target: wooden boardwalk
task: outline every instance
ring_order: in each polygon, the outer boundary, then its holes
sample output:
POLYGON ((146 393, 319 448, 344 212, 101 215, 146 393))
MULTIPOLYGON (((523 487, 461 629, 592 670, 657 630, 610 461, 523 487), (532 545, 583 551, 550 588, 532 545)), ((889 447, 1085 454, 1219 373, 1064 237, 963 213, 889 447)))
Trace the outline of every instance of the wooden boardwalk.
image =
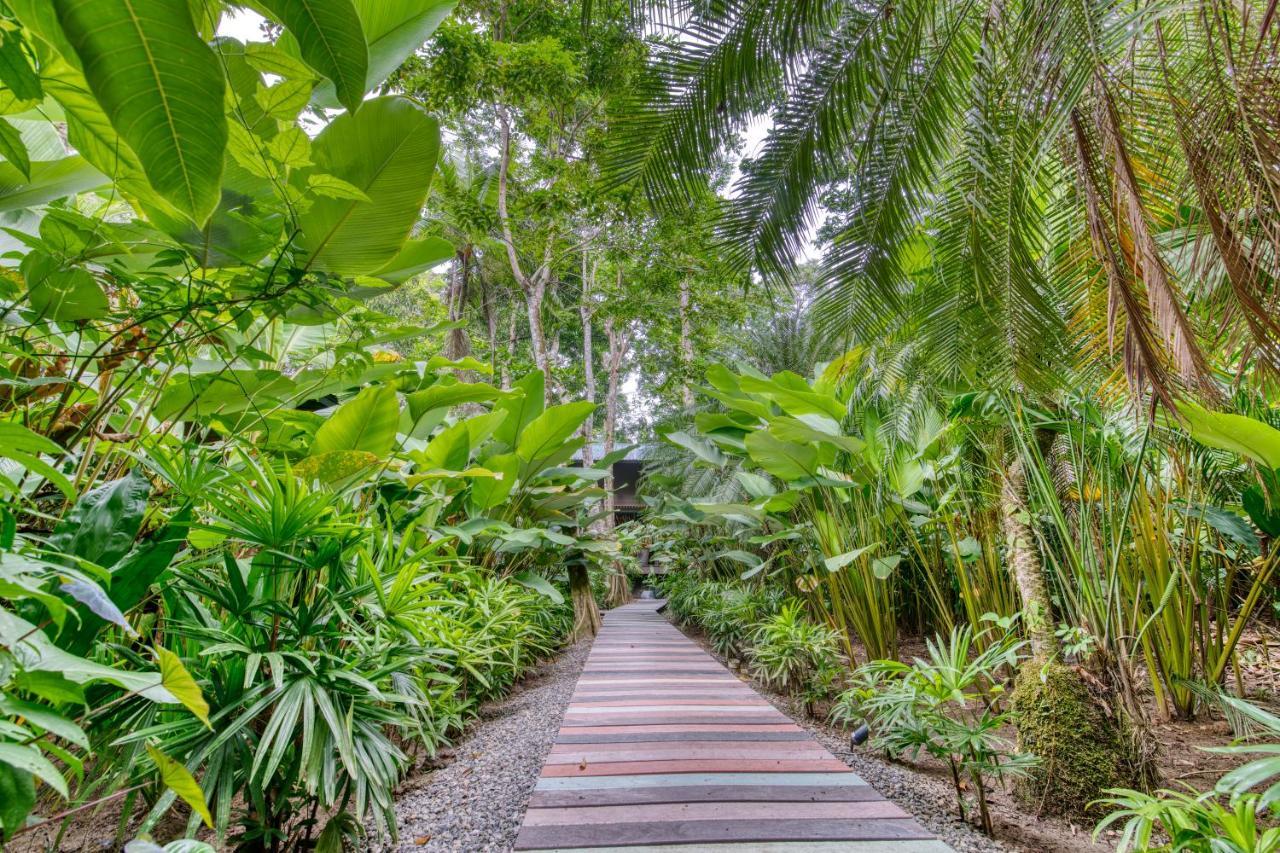
POLYGON ((657 601, 639 601, 609 612, 580 677, 553 748, 547 758, 516 842, 515 850, 611 851, 642 847, 652 851, 713 851, 899 853, 946 853, 951 850, 849 770, 847 766, 659 615, 657 601))

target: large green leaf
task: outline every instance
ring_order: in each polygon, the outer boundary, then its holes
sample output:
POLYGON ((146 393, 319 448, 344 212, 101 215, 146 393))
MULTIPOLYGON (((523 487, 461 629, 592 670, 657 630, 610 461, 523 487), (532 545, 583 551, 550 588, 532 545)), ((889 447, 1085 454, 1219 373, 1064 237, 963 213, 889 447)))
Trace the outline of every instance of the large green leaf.
POLYGON ((336 409, 318 430, 310 450, 311 456, 346 450, 364 451, 385 458, 394 447, 399 421, 399 406, 395 388, 388 386, 375 386, 363 390, 354 398, 336 409))
POLYGON ((723 468, 726 462, 724 455, 714 446, 700 437, 691 435, 684 431, 671 431, 662 436, 666 440, 693 453, 696 458, 718 468, 723 468))
POLYGON ((424 390, 411 393, 406 396, 411 418, 415 422, 432 410, 451 407, 467 403, 486 402, 503 397, 505 392, 487 383, 474 383, 446 382, 442 380, 424 390))
MULTIPOLYGON (((172 562, 178 551, 185 542, 190 529, 191 511, 188 507, 180 511, 165 527, 135 547, 112 567, 109 593, 111 601, 123 612, 128 612, 143 600, 152 584, 156 582, 172 562)), ((103 619, 91 613, 81 611, 80 622, 75 628, 68 626, 60 637, 60 644, 73 654, 84 654, 89 650, 97 633, 105 624, 103 619)))
MULTIPOLYGON (((69 499, 74 497, 75 491, 69 479, 52 465, 42 459, 41 454, 60 456, 64 450, 53 441, 30 430, 22 425, 6 421, 0 421, 0 457, 10 459, 45 478, 54 485, 69 499)), ((17 483, 10 479, 4 472, 0 472, 0 491, 17 491, 17 483)))
POLYGON ((1242 415, 1214 412, 1192 402, 1186 401, 1178 403, 1177 407, 1191 436, 1202 444, 1243 455, 1261 464, 1270 470, 1280 469, 1280 431, 1261 421, 1242 415))
POLYGON ((152 187, 159 195, 199 224, 205 223, 218 201, 228 131, 223 110, 224 76, 214 53, 198 36, 187 4, 170 0, 53 0, 62 29, 82 65, 86 80, 115 129, 135 153, 152 187))
POLYGON ((33 775, 26 770, 22 770, 5 763, 0 763, 0 827, 3 831, 0 835, 0 839, 8 840, 16 829, 25 825, 27 816, 35 805, 36 795, 33 775))
POLYGON ((576 433, 595 410, 596 404, 584 401, 579 401, 550 407, 532 421, 521 431, 516 446, 516 455, 526 463, 549 458, 571 437, 576 433))
POLYGON ((556 604, 562 604, 564 600, 563 595, 544 577, 532 571, 524 571, 511 576, 511 580, 527 588, 544 595, 556 604))
POLYGON ((510 447, 514 447, 522 430, 544 410, 545 378, 541 371, 536 369, 516 382, 511 391, 518 392, 494 405, 494 411, 505 411, 508 415, 495 431, 494 436, 496 440, 510 447))
POLYGON ((13 743, 0 742, 0 762, 9 766, 36 776, 49 785, 64 798, 68 796, 66 781, 54 765, 44 756, 36 745, 21 745, 13 743))
POLYGON ((61 322, 72 322, 99 319, 108 315, 110 307, 105 293, 91 274, 81 268, 69 268, 50 271, 34 280, 28 279, 28 302, 40 318, 61 322))
POLYGON ((428 237, 407 241, 399 252, 373 275, 394 285, 402 284, 414 276, 426 271, 453 257, 455 251, 452 244, 440 237, 428 237))
POLYGON ((793 481, 815 476, 817 472, 818 452, 813 446, 784 441, 765 431, 756 431, 746 436, 745 442, 750 458, 764 470, 785 481, 793 481))
POLYGON ((76 684, 107 682, 160 703, 177 703, 178 699, 162 686, 160 674, 155 672, 139 672, 105 666, 71 654, 55 646, 38 627, 0 607, 0 637, 25 637, 24 641, 10 648, 19 668, 28 673, 37 672, 52 673, 76 684))
POLYGON ((30 179, 11 163, 0 163, 0 212, 30 208, 101 186, 107 182, 103 174, 78 155, 55 160, 31 163, 30 179))
MULTIPOLYGON (((410 56, 421 47, 456 5, 456 0, 355 0, 354 4, 359 15, 368 48, 368 68, 364 86, 366 92, 376 89, 410 56)), ((315 100, 320 105, 330 107, 338 103, 332 83, 325 81, 316 89, 315 100)))
POLYGON ((49 539, 49 547, 56 551, 85 559, 105 567, 112 566, 129 551, 140 527, 150 493, 150 482, 141 475, 131 474, 125 477, 99 485, 80 498, 59 523, 49 539))
POLYGON ((487 510, 499 505, 510 495, 518 479, 519 467, 519 460, 512 452, 493 456, 481 461, 483 467, 500 475, 500 477, 474 480, 471 489, 471 503, 476 510, 487 510))
POLYGON ((281 22, 297 41, 302 58, 312 68, 332 81, 339 102, 353 113, 359 106, 364 96, 369 56, 361 21, 351 0, 259 0, 262 6, 281 22))
POLYGON ((793 415, 817 414, 829 416, 838 420, 845 416, 845 405, 832 395, 816 393, 800 376, 784 370, 770 379, 761 379, 748 375, 737 377, 744 392, 760 394, 770 398, 787 413, 793 415))
POLYGON ((439 124, 419 106, 402 97, 384 97, 367 101, 357 113, 340 116, 315 138, 312 151, 317 170, 342 179, 367 195, 370 201, 316 196, 309 210, 300 217, 302 247, 312 255, 311 265, 343 275, 372 274, 387 265, 401 250, 420 215, 439 150, 439 124))
POLYGON ((453 425, 437 434, 421 452, 417 453, 414 457, 420 470, 460 471, 466 467, 470 457, 471 444, 467 425, 465 421, 453 425))

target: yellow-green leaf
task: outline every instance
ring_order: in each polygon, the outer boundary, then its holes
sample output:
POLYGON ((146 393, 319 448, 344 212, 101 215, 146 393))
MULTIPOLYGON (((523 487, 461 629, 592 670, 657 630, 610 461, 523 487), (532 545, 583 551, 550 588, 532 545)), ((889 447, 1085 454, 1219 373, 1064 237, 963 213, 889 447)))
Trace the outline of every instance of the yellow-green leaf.
POLYGON ((212 729, 208 716, 209 708, 199 687, 176 654, 161 647, 156 647, 156 652, 161 674, 161 685, 208 727, 212 729))
POLYGON ((157 767, 162 783, 171 790, 202 818, 207 827, 213 829, 213 821, 201 787, 184 765, 166 755, 149 744, 145 748, 157 767))

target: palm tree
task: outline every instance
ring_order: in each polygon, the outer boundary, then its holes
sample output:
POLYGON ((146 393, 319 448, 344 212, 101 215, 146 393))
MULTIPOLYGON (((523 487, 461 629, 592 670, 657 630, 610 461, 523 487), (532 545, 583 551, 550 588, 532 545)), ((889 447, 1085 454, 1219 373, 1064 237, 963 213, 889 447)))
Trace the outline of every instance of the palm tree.
POLYGON ((846 208, 832 232, 820 285, 820 312, 829 332, 874 339, 909 316, 938 376, 1041 391, 1055 388, 1069 368, 1087 365, 1169 403, 1178 392, 1216 393, 1215 370, 1270 380, 1280 363, 1280 323, 1274 311, 1280 256, 1280 73, 1274 5, 1261 0, 1147 4, 1138 10, 1109 0, 864 0, 684 0, 662 6, 658 22, 677 31, 657 60, 654 88, 619 114, 612 173, 618 181, 638 181, 659 205, 677 204, 736 131, 764 113, 773 122, 760 155, 744 166, 722 234, 739 262, 775 279, 792 275, 811 228, 824 213, 824 192, 842 190, 846 208))

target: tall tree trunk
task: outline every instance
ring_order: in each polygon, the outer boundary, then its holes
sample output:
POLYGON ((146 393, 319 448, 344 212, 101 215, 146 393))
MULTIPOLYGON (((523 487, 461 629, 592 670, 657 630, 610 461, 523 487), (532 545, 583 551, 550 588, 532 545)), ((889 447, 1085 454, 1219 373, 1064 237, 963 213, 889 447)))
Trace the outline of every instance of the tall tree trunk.
MULTIPOLYGON (((470 248, 463 248, 456 253, 452 266, 448 291, 447 316, 450 323, 464 320, 469 287, 471 259, 470 248)), ((462 325, 457 328, 449 330, 446 337, 445 356, 453 361, 471 355, 471 342, 466 326, 462 325)))
MULTIPOLYGON (((584 400, 594 404, 596 399, 594 362, 593 319, 592 291, 594 275, 594 268, 589 272, 587 251, 584 245, 581 264, 582 286, 582 295, 579 307, 582 330, 583 366, 584 374, 584 400)), ((593 412, 585 421, 582 428, 583 436, 585 441, 582 456, 584 466, 591 467, 594 463, 592 443, 594 432, 595 417, 593 412)))
POLYGON ((530 345, 535 365, 547 377, 545 398, 549 399, 551 385, 542 320, 542 307, 550 277, 554 237, 549 237, 545 246, 541 265, 530 275, 525 272, 516 249, 508 205, 508 190, 511 155, 511 126, 510 117, 505 107, 497 106, 497 112, 500 130, 500 147, 497 204, 498 219, 508 259, 513 275, 524 294, 530 335, 530 345))
MULTIPOLYGON (((497 316, 493 298, 493 286, 484 286, 482 303, 487 330, 487 335, 490 360, 491 373, 497 373, 497 316)), ((503 370, 504 376, 506 369, 505 364, 503 370)), ((503 388, 507 387, 504 379, 503 388)))
POLYGON ((517 347, 517 314, 513 306, 508 315, 507 357, 502 366, 502 389, 511 389, 511 365, 515 362, 517 347))
POLYGON ((690 306, 690 284, 687 277, 680 282, 679 308, 680 316, 680 341, 681 363, 683 372, 682 381, 682 393, 683 407, 686 414, 692 414, 695 407, 695 399, 690 380, 693 360, 693 347, 691 335, 690 306))

